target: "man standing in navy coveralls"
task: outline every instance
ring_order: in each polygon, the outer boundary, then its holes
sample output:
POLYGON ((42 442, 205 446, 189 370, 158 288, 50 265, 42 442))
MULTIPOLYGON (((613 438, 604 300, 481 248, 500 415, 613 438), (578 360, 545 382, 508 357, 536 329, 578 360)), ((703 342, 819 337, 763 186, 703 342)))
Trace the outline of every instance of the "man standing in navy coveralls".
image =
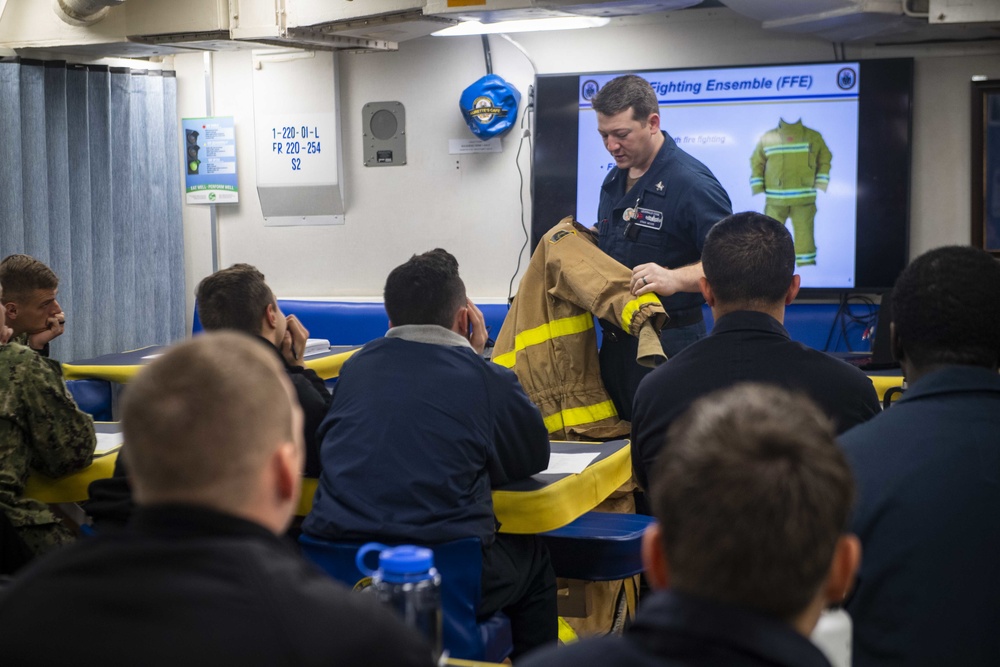
MULTIPOLYGON (((598 211, 599 247, 610 256, 633 270, 631 287, 634 294, 658 293, 670 318, 660 337, 668 358, 706 334, 698 281, 703 276, 700 257, 705 236, 714 223, 732 213, 730 199, 709 168, 677 147, 673 139, 660 129, 659 103, 648 81, 636 75, 625 75, 608 82, 592 100, 598 119, 598 129, 616 165, 602 183, 598 211)), ((600 356, 602 379, 622 418, 630 421, 633 396, 639 382, 649 370, 636 363, 636 340, 611 323, 601 321, 604 333, 600 356)))
POLYGON ((857 477, 859 497, 851 528, 862 541, 864 555, 857 590, 846 606, 854 621, 853 664, 859 667, 876 666, 999 665, 1000 661, 1000 529, 996 516, 1000 501, 1000 309, 1000 264, 985 251, 968 247, 946 247, 930 251, 915 260, 899 277, 892 295, 891 345, 909 385, 902 398, 874 419, 845 433, 840 439, 857 477))

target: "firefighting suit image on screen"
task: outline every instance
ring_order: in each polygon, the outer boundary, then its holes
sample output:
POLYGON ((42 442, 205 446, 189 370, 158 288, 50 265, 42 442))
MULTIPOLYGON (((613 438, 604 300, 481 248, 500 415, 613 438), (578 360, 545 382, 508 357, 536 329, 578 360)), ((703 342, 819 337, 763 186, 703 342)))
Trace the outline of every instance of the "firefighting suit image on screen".
POLYGON ((750 184, 753 195, 762 193, 766 195, 764 214, 783 222, 791 218, 797 266, 815 265, 817 256, 814 234, 817 190, 827 191, 832 155, 820 133, 803 125, 800 119, 792 124, 780 119, 778 126, 764 133, 759 140, 751 157, 751 173, 750 184))

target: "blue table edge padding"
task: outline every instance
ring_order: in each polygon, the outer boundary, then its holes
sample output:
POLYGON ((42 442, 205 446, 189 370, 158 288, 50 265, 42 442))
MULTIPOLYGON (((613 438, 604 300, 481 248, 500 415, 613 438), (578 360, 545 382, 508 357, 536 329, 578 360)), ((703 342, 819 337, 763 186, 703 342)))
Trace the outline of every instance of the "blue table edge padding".
MULTIPOLYGON (((367 302, 278 298, 278 306, 286 316, 294 314, 308 331, 311 338, 328 339, 332 345, 362 345, 372 340, 383 337, 388 329, 388 318, 382 302, 367 302)), ((490 337, 496 339, 508 311, 507 303, 485 303, 477 305, 483 313, 490 337)), ((193 318, 192 333, 197 334, 203 331, 196 305, 193 318)))
MULTIPOLYGON (((329 339, 332 345, 361 345, 383 336, 388 328, 388 319, 382 303, 378 301, 344 301, 313 299, 278 299, 279 306, 285 314, 295 314, 309 331, 311 337, 329 339)), ((846 328, 848 341, 842 337, 839 324, 834 319, 840 305, 832 303, 792 303, 786 308, 785 325, 792 339, 803 343, 812 348, 822 350, 829 339, 832 351, 846 351, 848 342, 853 350, 870 351, 872 337, 862 341, 863 328, 851 323, 846 328)), ((506 302, 477 304, 483 312, 490 337, 496 339, 508 311, 506 302)), ((852 303, 848 309, 854 316, 863 316, 869 312, 866 306, 852 303)), ((203 330, 195 308, 192 331, 195 335, 203 330)), ((711 309, 705 304, 703 311, 709 331, 713 323, 711 309)), ((598 327, 597 334, 600 343, 601 331, 598 327)))
POLYGON ((642 537, 647 527, 656 520, 651 516, 632 514, 608 513, 591 511, 563 527, 540 534, 549 550, 554 570, 558 577, 591 581, 604 581, 625 579, 643 571, 641 552, 642 537))

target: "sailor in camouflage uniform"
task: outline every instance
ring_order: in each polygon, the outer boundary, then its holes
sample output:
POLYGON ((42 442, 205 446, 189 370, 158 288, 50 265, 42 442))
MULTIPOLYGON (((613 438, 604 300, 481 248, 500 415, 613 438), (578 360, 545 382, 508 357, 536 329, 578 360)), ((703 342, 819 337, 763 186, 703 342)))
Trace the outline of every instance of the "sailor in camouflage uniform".
POLYGON ((96 442, 92 419, 78 408, 66 387, 59 363, 11 340, 15 332, 5 325, 5 309, 0 309, 0 507, 32 553, 38 555, 73 540, 75 536, 43 502, 22 496, 29 473, 36 471, 55 478, 84 468, 91 463, 96 442))
POLYGON ((6 257, 0 264, 0 284, 5 286, 2 302, 6 315, 7 324, 14 332, 13 341, 29 347, 45 356, 49 356, 49 343, 64 332, 65 316, 57 300, 59 280, 55 273, 42 262, 28 255, 16 254, 6 257))

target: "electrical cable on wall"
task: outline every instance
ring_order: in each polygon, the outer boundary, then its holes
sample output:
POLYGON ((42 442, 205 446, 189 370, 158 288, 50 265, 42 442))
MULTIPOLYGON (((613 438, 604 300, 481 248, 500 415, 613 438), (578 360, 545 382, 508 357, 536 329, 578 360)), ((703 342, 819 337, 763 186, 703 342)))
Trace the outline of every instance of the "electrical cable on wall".
POLYGON ((486 34, 481 35, 483 47, 486 70, 487 74, 493 74, 492 61, 491 52, 488 37, 486 34))
MULTIPOLYGON (((501 137, 515 127, 521 96, 517 89, 499 76, 493 73, 492 56, 488 36, 481 35, 485 67, 487 74, 465 89, 460 98, 459 106, 467 125, 475 136, 484 141, 501 137)), ((518 253, 517 264, 508 286, 508 307, 512 300, 513 283, 520 271, 522 258, 530 240, 525 217, 524 195, 524 173, 521 168, 520 156, 527 138, 529 154, 532 158, 531 126, 524 128, 534 107, 534 89, 529 85, 528 103, 521 117, 519 142, 515 162, 519 177, 519 188, 520 220, 524 241, 518 253)), ((525 56, 537 77, 537 68, 525 49, 505 34, 500 35, 525 56)))
MULTIPOLYGON (((525 219, 525 210, 523 197, 524 181, 524 176, 519 163, 519 159, 525 139, 528 141, 529 155, 532 154, 530 129, 524 130, 525 121, 533 109, 533 100, 526 106, 521 122, 521 135, 515 161, 519 177, 520 222, 524 236, 524 241, 518 253, 517 265, 509 283, 507 302, 509 308, 513 299, 513 283, 520 270, 523 254, 529 243, 529 236, 525 219)), ((529 87, 529 101, 533 99, 533 89, 529 87)))
MULTIPOLYGON (((533 172, 534 155, 531 139, 533 128, 532 120, 535 107, 534 94, 534 86, 529 86, 528 93, 528 101, 525 107, 520 124, 521 135, 515 162, 519 177, 520 222, 524 236, 524 240, 518 254, 517 264, 509 282, 507 301, 509 307, 513 299, 513 283, 520 271, 523 256, 530 240, 526 219, 523 194, 524 184, 524 174, 520 168, 519 157, 526 138, 528 142, 529 156, 529 173, 533 172), (527 129, 524 127, 527 121, 527 129)), ((532 69, 533 74, 537 77, 538 70, 534 61, 524 47, 505 33, 500 33, 499 36, 511 44, 525 57, 532 69)), ((533 199, 534 194, 533 189, 530 194, 533 199)), ((533 187, 533 182, 529 185, 533 187)))
POLYGON ((867 296, 859 295, 842 294, 839 307, 834 316, 823 351, 831 351, 831 341, 833 345, 833 352, 837 349, 841 340, 843 340, 848 352, 853 352, 849 336, 848 326, 852 324, 863 327, 862 334, 862 340, 869 340, 878 319, 878 315, 874 301, 867 296), (867 307, 867 313, 860 315, 855 315, 850 308, 851 299, 867 307), (834 341, 834 333, 840 325, 838 337, 834 341))

